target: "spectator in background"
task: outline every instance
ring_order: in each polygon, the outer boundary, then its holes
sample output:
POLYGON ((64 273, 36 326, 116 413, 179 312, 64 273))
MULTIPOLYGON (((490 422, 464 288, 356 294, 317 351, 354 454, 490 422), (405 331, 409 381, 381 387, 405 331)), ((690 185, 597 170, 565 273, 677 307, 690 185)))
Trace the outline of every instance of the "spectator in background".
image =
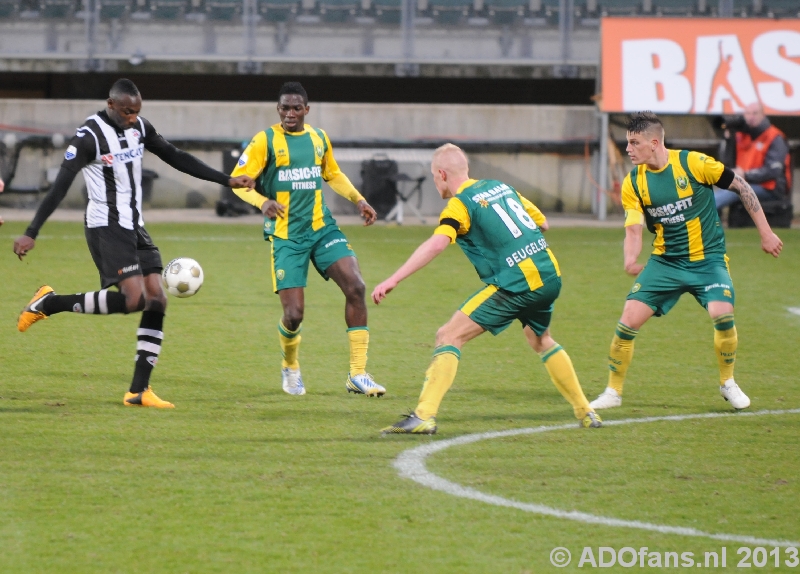
MULTIPOLYGON (((745 107, 743 120, 728 123, 727 129, 735 131, 735 162, 734 173, 744 178, 751 186, 761 202, 784 199, 791 186, 791 178, 789 149, 786 136, 767 119, 761 103, 752 103, 745 107)), ((731 190, 715 189, 715 198, 717 210, 729 206, 740 201, 739 195, 731 190)))

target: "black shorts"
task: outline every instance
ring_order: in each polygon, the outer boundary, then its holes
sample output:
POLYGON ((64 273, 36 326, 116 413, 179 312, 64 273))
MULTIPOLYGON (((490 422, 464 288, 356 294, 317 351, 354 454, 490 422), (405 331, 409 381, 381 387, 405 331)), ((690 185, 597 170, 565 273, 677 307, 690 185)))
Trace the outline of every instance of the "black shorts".
POLYGON ((106 288, 117 284, 124 279, 137 275, 147 275, 161 272, 163 266, 159 250, 153 243, 149 235, 144 228, 138 228, 134 230, 128 230, 116 225, 111 225, 106 227, 90 228, 85 228, 85 234, 90 252, 100 275, 101 283, 101 288, 106 288))

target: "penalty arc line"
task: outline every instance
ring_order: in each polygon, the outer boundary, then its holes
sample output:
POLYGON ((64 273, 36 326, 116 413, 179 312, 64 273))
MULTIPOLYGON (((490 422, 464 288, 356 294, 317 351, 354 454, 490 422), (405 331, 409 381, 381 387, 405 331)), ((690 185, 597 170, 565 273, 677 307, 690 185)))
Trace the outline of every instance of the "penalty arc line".
MULTIPOLYGON (((710 533, 692 528, 656 524, 633 520, 625 520, 601 516, 578 511, 567 511, 538 504, 525 503, 481 492, 472 488, 463 486, 440 477, 427 470, 425 463, 428 456, 454 446, 466 445, 484 440, 563 430, 580 430, 573 424, 568 425, 546 426, 471 434, 435 442, 403 451, 392 464, 399 472, 399 476, 410 479, 424 486, 455 496, 474 500, 498 506, 513 508, 532 513, 605 526, 631 528, 667 534, 707 538, 725 541, 765 546, 798 547, 800 542, 767 539, 749 536, 719 533, 710 533)), ((768 410, 739 413, 708 413, 636 418, 604 422, 604 426, 613 426, 668 421, 682 421, 696 419, 708 419, 732 417, 747 417, 771 415, 800 414, 800 408, 785 410, 768 410)))

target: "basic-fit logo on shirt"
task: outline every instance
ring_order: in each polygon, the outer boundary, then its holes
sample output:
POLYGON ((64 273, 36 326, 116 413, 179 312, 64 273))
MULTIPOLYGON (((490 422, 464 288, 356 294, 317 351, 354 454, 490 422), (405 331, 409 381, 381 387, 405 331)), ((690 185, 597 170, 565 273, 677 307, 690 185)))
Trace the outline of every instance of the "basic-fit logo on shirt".
POLYGON ((282 169, 278 171, 278 181, 282 182, 289 181, 293 181, 306 180, 321 177, 321 166, 313 166, 315 167, 296 168, 282 169))

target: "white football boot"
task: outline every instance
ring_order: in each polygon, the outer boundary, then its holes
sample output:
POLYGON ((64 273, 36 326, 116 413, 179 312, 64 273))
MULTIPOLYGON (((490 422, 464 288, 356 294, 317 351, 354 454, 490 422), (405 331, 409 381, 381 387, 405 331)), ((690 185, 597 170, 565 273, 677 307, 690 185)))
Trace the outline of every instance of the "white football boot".
POLYGON ((725 400, 729 402, 734 409, 739 410, 744 409, 749 407, 751 403, 749 398, 740 388, 732 378, 725 381, 724 385, 720 385, 720 393, 725 400))
POLYGON ((346 388, 348 393, 352 392, 356 394, 363 394, 369 397, 375 396, 377 397, 381 397, 386 393, 386 389, 382 386, 376 383, 370 374, 366 373, 353 375, 348 374, 346 382, 346 388))
POLYGON ((299 369, 292 369, 287 367, 282 369, 282 387, 285 392, 291 395, 304 395, 306 392, 299 369))
POLYGON ((621 406, 621 396, 614 389, 607 387, 594 401, 590 402, 590 407, 596 410, 613 408, 621 406))

